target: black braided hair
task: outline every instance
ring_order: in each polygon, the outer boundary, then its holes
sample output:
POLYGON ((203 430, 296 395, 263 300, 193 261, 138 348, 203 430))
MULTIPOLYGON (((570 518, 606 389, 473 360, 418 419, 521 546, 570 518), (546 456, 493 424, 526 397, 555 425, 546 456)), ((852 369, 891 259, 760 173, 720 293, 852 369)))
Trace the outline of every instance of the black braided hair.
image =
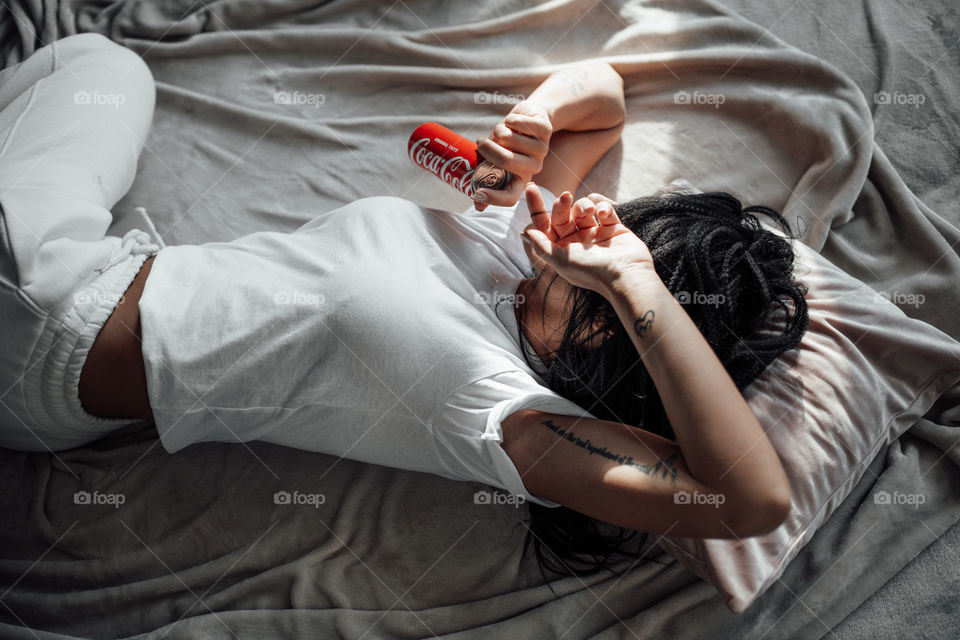
MULTIPOLYGON (((763 227, 756 214, 766 215, 782 228, 787 238, 795 238, 782 214, 765 206, 743 207, 737 197, 724 193, 659 193, 615 206, 622 222, 649 246, 659 278, 683 305, 741 392, 779 355, 797 346, 808 326, 805 285, 793 279, 794 252, 786 239, 763 227)), ((631 340, 611 304, 600 293, 573 286, 566 301, 569 314, 558 349, 548 354, 549 364, 544 379, 549 388, 600 418, 638 426, 675 441, 660 397, 631 340)), ((552 508, 529 503, 530 523, 523 557, 532 546, 539 566, 560 574, 589 575, 608 566, 614 555, 639 556, 638 552, 626 552, 623 546, 639 532, 613 526, 562 506, 552 508)))

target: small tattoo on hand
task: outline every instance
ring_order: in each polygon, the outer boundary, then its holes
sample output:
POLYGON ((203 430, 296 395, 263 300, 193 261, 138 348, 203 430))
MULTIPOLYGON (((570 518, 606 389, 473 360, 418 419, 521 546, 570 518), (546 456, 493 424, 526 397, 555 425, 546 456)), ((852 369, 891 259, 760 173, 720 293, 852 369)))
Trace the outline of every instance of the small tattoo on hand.
POLYGON ((655 315, 654 311, 652 309, 647 311, 639 318, 635 321, 634 330, 639 337, 644 337, 652 326, 655 315))

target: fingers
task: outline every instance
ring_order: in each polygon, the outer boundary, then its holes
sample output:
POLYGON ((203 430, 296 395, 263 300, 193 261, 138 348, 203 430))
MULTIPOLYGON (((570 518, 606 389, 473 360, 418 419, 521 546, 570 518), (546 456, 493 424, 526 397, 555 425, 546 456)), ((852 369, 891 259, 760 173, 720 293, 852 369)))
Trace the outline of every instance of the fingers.
POLYGON ((602 202, 596 205, 596 213, 598 222, 600 227, 597 234, 596 242, 602 242, 616 235, 620 230, 619 226, 621 223, 619 217, 613 207, 609 202, 602 202))
POLYGON ((543 141, 548 143, 553 131, 552 125, 546 115, 528 115, 512 112, 504 118, 504 124, 511 129, 515 131, 543 141))
POLYGON ((531 219, 531 224, 537 229, 549 236, 551 229, 551 220, 550 216, 547 212, 541 191, 533 182, 529 182, 524 190, 524 194, 531 219))
POLYGON ((511 182, 501 190, 479 189, 473 194, 476 210, 483 211, 485 205, 513 206, 522 195, 526 182, 540 171, 547 153, 549 140, 552 133, 552 126, 548 112, 540 106, 529 101, 522 101, 502 121, 496 125, 490 135, 477 141, 479 156, 514 175, 511 182))
POLYGON ((594 216, 596 209, 596 205, 589 198, 580 198, 574 205, 572 212, 572 216, 575 224, 578 230, 582 230, 591 227, 597 226, 597 222, 594 216))
POLYGON ((596 204, 600 204, 602 202, 606 202, 611 205, 616 205, 617 203, 613 200, 601 194, 597 193, 591 193, 586 197, 596 204))
POLYGON ((621 222, 613 206, 607 202, 602 202, 597 205, 596 211, 598 220, 601 226, 609 226, 619 224, 621 222))
POLYGON ((551 224, 558 237, 561 239, 577 232, 577 227, 573 219, 571 208, 573 203, 573 195, 568 191, 564 191, 559 198, 554 201, 551 217, 551 224))
POLYGON ((531 245, 533 255, 540 260, 552 265, 553 250, 554 246, 550 237, 537 228, 532 222, 521 233, 521 238, 531 245))
POLYGON ((508 207, 516 204, 522 195, 524 187, 524 183, 522 179, 516 175, 513 175, 510 182, 505 189, 499 190, 495 190, 487 188, 479 188, 473 195, 474 200, 479 201, 487 205, 492 205, 508 207))
POLYGON ((534 175, 542 169, 542 159, 538 159, 519 152, 512 151, 497 143, 488 137, 478 140, 478 151, 487 160, 501 168, 511 172, 529 177, 534 175))
POLYGON ((546 156, 548 149, 548 144, 542 140, 536 137, 513 130, 502 123, 498 123, 494 128, 490 138, 494 142, 508 149, 536 158, 541 159, 546 156))

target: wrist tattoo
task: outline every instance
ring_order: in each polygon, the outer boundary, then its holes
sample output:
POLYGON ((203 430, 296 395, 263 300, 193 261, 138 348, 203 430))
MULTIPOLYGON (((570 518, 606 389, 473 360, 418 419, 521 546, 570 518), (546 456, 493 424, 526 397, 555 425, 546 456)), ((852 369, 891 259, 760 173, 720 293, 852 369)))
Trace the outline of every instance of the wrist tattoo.
POLYGON ((589 439, 583 439, 571 430, 566 430, 555 425, 552 420, 546 420, 542 424, 563 439, 587 451, 589 455, 597 454, 607 459, 612 460, 621 465, 632 467, 654 478, 659 476, 670 479, 671 486, 676 487, 676 482, 679 475, 679 471, 675 463, 680 454, 672 454, 665 460, 658 459, 655 464, 637 463, 630 455, 623 455, 610 451, 607 447, 594 445, 589 439))
POLYGON ((647 311, 639 318, 634 322, 634 330, 637 335, 642 338, 648 333, 652 326, 655 317, 655 313, 652 309, 647 311))

